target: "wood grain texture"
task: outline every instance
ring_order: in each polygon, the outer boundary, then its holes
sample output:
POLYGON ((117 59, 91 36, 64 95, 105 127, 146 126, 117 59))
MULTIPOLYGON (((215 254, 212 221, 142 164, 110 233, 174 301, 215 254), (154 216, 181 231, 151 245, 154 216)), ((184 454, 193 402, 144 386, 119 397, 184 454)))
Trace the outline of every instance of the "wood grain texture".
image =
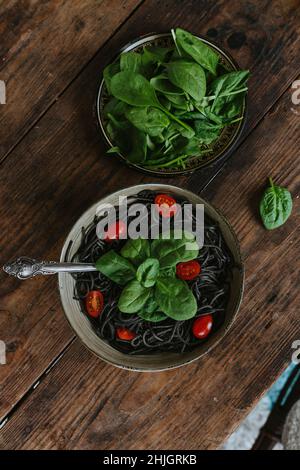
POLYGON ((43 2, 36 0, 10 0, 3 2, 0 6, 0 79, 6 82, 7 105, 1 107, 0 120, 0 160, 5 157, 10 150, 62 92, 113 33, 141 2, 140 0, 54 0, 43 2))
MULTIPOLYGON (((29 395, 1 431, 0 447, 83 448, 190 447, 216 447, 250 408, 257 397, 278 374, 288 357, 292 334, 299 331, 290 329, 287 321, 296 326, 297 291, 288 294, 288 283, 282 287, 286 305, 277 300, 280 309, 287 308, 288 313, 273 320, 269 289, 275 283, 273 277, 257 286, 255 266, 261 266, 280 278, 280 262, 292 259, 292 245, 281 251, 281 238, 289 235, 271 234, 279 244, 276 266, 272 266, 270 240, 257 221, 252 228, 254 201, 242 199, 247 193, 251 199, 254 193, 245 192, 247 179, 254 173, 252 190, 256 191, 271 168, 283 173, 296 156, 293 137, 289 128, 296 130, 299 121, 289 110, 288 93, 278 109, 273 109, 230 162, 228 169, 234 176, 229 183, 223 174, 214 182, 209 198, 219 207, 227 209, 227 192, 231 194, 228 202, 238 211, 227 214, 241 236, 251 271, 248 280, 246 305, 232 334, 206 360, 178 371, 155 375, 138 375, 114 369, 95 359, 76 341, 34 392, 29 395), (284 161, 282 154, 274 162, 270 157, 284 142, 290 146, 284 161), (256 383, 246 367, 246 351, 255 367, 256 383), (228 378, 227 366, 232 356, 242 353, 236 364, 231 364, 228 378), (216 403, 222 399, 223 382, 228 402, 216 408, 216 403), (267 325, 263 335, 259 328, 258 317, 267 325), (266 142, 272 145, 272 153, 262 153, 266 142), (182 424, 176 423, 173 416, 182 416, 182 424), (268 353, 261 362, 257 363, 259 355, 268 353), (233 387, 240 379, 241 384, 237 392, 233 387), (253 351, 253 338, 260 346, 253 351), (190 430, 185 437, 182 433, 186 427, 190 430), (236 343, 237 334, 242 335, 240 342, 236 343), (208 378, 207 385, 203 384, 202 377, 208 378), (57 420, 54 431, 48 431, 57 420), (241 220, 237 215, 241 212, 245 215, 241 220), (278 337, 275 348, 272 340, 278 337), (185 441, 191 435, 190 444, 185 441)), ((57 259, 64 239, 71 226, 86 208, 107 193, 132 184, 153 180, 123 166, 114 158, 105 155, 105 148, 91 112, 99 80, 99 72, 121 45, 142 33, 166 30, 176 23, 199 34, 206 34, 214 27, 221 32, 215 40, 234 45, 231 36, 240 31, 240 17, 247 39, 244 52, 235 48, 232 53, 240 56, 241 65, 253 67, 258 74, 266 53, 269 67, 265 66, 259 81, 252 79, 251 94, 253 103, 259 103, 259 112, 252 106, 250 131, 292 81, 298 67, 295 58, 297 44, 286 37, 294 37, 298 24, 291 21, 293 14, 287 6, 285 12, 290 19, 289 28, 274 21, 270 2, 246 2, 248 19, 239 2, 207 2, 185 1, 170 1, 162 2, 147 0, 100 51, 77 78, 1 165, 0 211, 2 224, 1 263, 17 255, 25 254, 48 259, 57 259), (264 17, 264 29, 270 31, 265 52, 256 60, 262 26, 259 19, 268 10, 270 14, 264 17), (275 39, 279 36, 286 46, 272 53, 275 39), (281 63, 271 81, 269 72, 279 59, 281 63)), ((8 365, 0 368, 0 419, 8 414, 57 356, 67 348, 73 337, 64 319, 59 303, 55 279, 37 279, 26 285, 1 275, 0 336, 9 344, 8 365)), ((290 185, 296 191, 295 173, 291 172, 291 179, 279 181, 290 185)), ((188 178, 177 178, 169 181, 179 186, 188 184, 188 178)), ((288 280, 294 285, 296 274, 285 271, 288 280)), ((280 10, 282 2, 272 2, 273 11, 280 10)), ((292 238, 296 228, 287 224, 292 238)), ((296 2, 284 2, 288 6, 296 2)))
POLYGON ((290 111, 290 94, 288 91, 251 135, 236 155, 235 162, 222 176, 228 183, 221 185, 219 176, 206 194, 227 216, 239 236, 246 263, 247 280, 243 306, 232 329, 222 342, 204 359, 178 370, 154 374, 139 374, 118 370, 96 359, 76 340, 61 360, 2 430, 0 444, 3 448, 130 449, 203 449, 216 448, 250 410, 253 405, 291 359, 291 343, 300 337, 298 313, 300 300, 299 283, 299 264, 294 259, 300 248, 298 233, 300 218, 299 192, 300 186, 298 151, 300 142, 299 133, 299 116, 290 111), (291 188, 294 201, 293 215, 283 227, 273 232, 266 231, 256 216, 258 199, 270 174, 281 184, 291 188), (238 171, 238 164, 243 166, 243 172, 238 171), (248 156, 247 163, 243 160, 246 152, 248 156))

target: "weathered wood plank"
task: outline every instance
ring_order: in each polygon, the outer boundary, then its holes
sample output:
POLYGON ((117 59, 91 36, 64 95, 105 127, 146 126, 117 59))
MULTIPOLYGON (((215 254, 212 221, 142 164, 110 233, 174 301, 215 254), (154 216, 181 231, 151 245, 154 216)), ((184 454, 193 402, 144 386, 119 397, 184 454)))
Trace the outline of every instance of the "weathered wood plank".
POLYGON ((0 7, 0 79, 6 83, 7 104, 1 107, 0 120, 0 160, 4 157, 49 106, 61 93, 91 59, 98 50, 141 2, 140 0, 53 0, 45 2, 25 0, 21 2, 14 0, 4 1, 0 7))
POLYGON ((256 129, 237 153, 234 161, 204 194, 225 213, 237 232, 245 258, 247 279, 244 301, 239 315, 231 331, 219 345, 203 360, 175 371, 153 374, 137 374, 116 369, 97 360, 76 340, 59 363, 3 428, 0 434, 0 444, 3 448, 142 449, 152 448, 171 449, 216 448, 248 412, 259 397, 269 387, 291 358, 293 341, 300 338, 298 310, 300 300, 298 267, 294 261, 300 247, 298 232, 300 217, 299 192, 300 188, 299 167, 296 162, 300 141, 298 130, 299 116, 290 111, 290 94, 288 91, 275 108, 268 113, 267 117, 256 129), (293 215, 284 226, 273 232, 266 231, 257 217, 257 202, 266 180, 270 173, 279 184, 289 186, 294 198, 293 215), (249 157, 244 161, 245 153, 249 157))

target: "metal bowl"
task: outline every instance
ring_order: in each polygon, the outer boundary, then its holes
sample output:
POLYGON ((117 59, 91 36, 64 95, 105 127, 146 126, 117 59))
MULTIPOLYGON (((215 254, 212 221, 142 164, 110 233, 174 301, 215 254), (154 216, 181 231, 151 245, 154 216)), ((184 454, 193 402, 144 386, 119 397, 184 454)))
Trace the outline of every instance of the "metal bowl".
MULTIPOLYGON (((131 163, 120 153, 115 154, 129 166, 137 169, 145 173, 160 176, 167 176, 189 174, 195 171, 208 166, 220 159, 225 159, 229 157, 235 148, 244 127, 246 117, 247 101, 245 97, 241 115, 243 119, 229 126, 226 126, 218 139, 208 146, 211 151, 209 155, 200 157, 192 160, 189 164, 187 160, 185 169, 147 169, 140 165, 131 163)), ((169 33, 156 34, 152 33, 129 43, 120 50, 118 55, 123 52, 135 51, 138 52, 145 46, 170 46, 173 42, 172 35, 169 33)), ((114 146, 114 142, 111 141, 106 131, 106 121, 103 110, 108 99, 108 95, 103 78, 99 87, 96 104, 96 109, 97 119, 102 133, 107 144, 110 148, 114 146)), ((240 69, 238 65, 230 55, 215 44, 200 36, 197 37, 208 45, 219 54, 221 63, 229 71, 236 71, 240 69)))
POLYGON ((121 368, 137 371, 162 371, 185 365, 198 359, 209 351, 225 336, 232 324, 237 314, 242 298, 244 282, 244 269, 238 241, 232 228, 223 216, 207 202, 194 193, 174 186, 161 184, 144 184, 127 188, 116 192, 106 197, 92 206, 80 217, 71 230, 64 243, 61 254, 61 261, 65 260, 66 252, 69 260, 76 252, 81 240, 81 228, 92 222, 99 204, 106 203, 117 205, 119 200, 119 196, 131 196, 143 190, 150 190, 171 193, 188 200, 193 204, 204 204, 205 213, 211 218, 218 223, 221 231, 234 260, 235 268, 233 268, 230 295, 224 323, 206 342, 201 344, 190 352, 178 353, 158 353, 151 355, 129 355, 119 352, 97 336, 88 319, 82 312, 78 301, 73 299, 74 287, 74 279, 67 273, 59 273, 59 286, 61 301, 67 320, 75 333, 89 350, 108 363, 121 368))

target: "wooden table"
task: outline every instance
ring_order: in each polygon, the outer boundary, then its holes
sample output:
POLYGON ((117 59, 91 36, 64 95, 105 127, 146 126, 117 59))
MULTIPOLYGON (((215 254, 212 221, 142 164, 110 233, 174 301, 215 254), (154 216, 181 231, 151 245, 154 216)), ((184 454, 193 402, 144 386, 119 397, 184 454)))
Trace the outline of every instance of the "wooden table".
POLYGON ((246 286, 243 304, 234 326, 224 340, 204 359, 177 370, 153 374, 128 372, 110 366, 92 356, 72 333, 62 312, 55 278, 39 278, 23 283, 1 273, 0 338, 7 346, 7 365, 0 365, 0 449, 216 449, 237 426, 291 360, 292 342, 300 337, 299 306, 299 153, 300 106, 292 103, 292 84, 300 74, 299 49, 299 0, 196 1, 160 0, 52 0, 47 2, 7 0, 0 5, 0 79, 6 83, 7 103, 0 106, 1 210, 1 264, 18 255, 27 254, 43 259, 58 259, 63 242, 70 228, 85 209, 108 193, 129 185, 160 180, 127 168, 112 156, 108 157, 92 111, 102 68, 121 46, 140 35, 154 31, 163 32, 177 25, 212 39, 230 52, 243 68, 251 69, 248 122, 240 144, 226 165, 186 177, 163 180, 200 193, 224 212, 238 234, 246 263, 246 286), (293 215, 283 227, 271 232, 264 230, 258 216, 258 202, 269 175, 292 191, 294 202, 293 215))

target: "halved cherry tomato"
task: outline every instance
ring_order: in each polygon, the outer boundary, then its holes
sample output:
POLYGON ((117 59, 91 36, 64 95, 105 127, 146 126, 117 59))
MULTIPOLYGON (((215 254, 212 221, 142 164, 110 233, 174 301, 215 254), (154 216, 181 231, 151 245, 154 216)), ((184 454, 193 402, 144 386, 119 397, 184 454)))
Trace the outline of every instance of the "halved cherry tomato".
POLYGON ((194 260, 193 260, 185 262, 181 262, 176 265, 176 273, 177 277, 183 280, 192 280, 197 277, 200 273, 201 272, 201 268, 200 263, 194 260))
POLYGON ((122 327, 118 327, 116 330, 116 332, 118 339, 120 339, 124 341, 130 341, 136 337, 136 334, 132 331, 122 327))
POLYGON ((201 316, 195 320, 192 328, 193 334, 197 339, 202 339, 206 338, 209 334, 212 328, 213 323, 213 319, 211 314, 201 316))
POLYGON ((122 234, 123 236, 126 232, 126 223, 121 220, 120 220, 115 223, 109 225, 106 231, 105 241, 110 242, 119 239, 122 234))
POLYGON ((160 194, 155 197, 155 203, 158 211, 161 216, 165 218, 170 218, 170 217, 175 215, 177 211, 177 207, 175 199, 165 194, 160 194))
POLYGON ((103 294, 99 291, 96 290, 88 292, 85 302, 86 306, 86 309, 88 313, 91 317, 96 318, 101 314, 104 306, 104 299, 103 294))

